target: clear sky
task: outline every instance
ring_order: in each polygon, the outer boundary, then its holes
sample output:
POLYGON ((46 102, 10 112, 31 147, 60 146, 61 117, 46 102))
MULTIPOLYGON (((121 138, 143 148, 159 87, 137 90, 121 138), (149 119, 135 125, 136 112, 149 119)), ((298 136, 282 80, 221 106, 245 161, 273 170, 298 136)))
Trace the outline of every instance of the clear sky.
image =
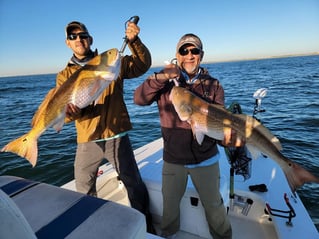
MULTIPOLYGON (((261 58, 281 55, 310 53, 319 52, 319 0, 169 0, 133 0, 129 1, 123 0, 56 0, 52 1, 40 0, 0 0, 0 76, 56 73, 64 67, 72 54, 71 50, 65 45, 65 27, 68 22, 75 20, 83 22, 87 27, 94 40, 92 47, 102 52, 111 48, 121 48, 123 42, 125 21, 137 14, 140 18, 139 25, 141 29, 140 37, 152 53, 153 66, 164 66, 164 61, 172 59, 175 54, 176 43, 183 34, 192 32, 196 34, 202 39, 205 53, 203 62, 213 62, 253 58, 261 58)), ((130 54, 127 47, 125 53, 130 54)))

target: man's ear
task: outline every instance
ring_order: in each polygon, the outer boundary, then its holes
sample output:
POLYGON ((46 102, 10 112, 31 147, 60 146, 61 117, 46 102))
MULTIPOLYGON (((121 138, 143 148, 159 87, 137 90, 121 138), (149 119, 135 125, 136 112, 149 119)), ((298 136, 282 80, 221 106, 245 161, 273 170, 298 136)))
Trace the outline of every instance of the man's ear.
POLYGON ((200 60, 202 61, 204 55, 204 51, 201 51, 201 59, 200 60))
POLYGON ((68 39, 66 39, 65 42, 65 43, 70 49, 70 45, 68 39))

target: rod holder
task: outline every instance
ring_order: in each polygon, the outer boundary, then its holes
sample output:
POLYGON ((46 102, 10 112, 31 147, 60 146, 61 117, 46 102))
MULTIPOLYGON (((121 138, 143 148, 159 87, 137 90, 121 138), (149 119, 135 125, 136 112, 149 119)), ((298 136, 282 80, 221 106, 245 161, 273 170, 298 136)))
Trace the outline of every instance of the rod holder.
POLYGON ((284 199, 286 204, 289 209, 290 210, 283 210, 271 208, 271 206, 267 203, 266 202, 267 211, 268 211, 270 215, 283 218, 287 218, 289 220, 285 223, 289 226, 293 226, 292 221, 292 217, 293 219, 296 215, 294 208, 291 205, 288 198, 286 192, 284 195, 284 199))

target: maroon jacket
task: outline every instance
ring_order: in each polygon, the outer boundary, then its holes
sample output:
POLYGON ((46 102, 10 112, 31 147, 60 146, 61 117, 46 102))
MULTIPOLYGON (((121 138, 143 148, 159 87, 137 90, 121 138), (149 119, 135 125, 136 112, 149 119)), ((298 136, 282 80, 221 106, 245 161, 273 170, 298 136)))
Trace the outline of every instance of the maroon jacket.
MULTIPOLYGON (((187 123, 180 120, 169 97, 170 92, 174 84, 172 81, 164 80, 166 81, 159 80, 156 74, 160 74, 163 72, 160 72, 148 77, 134 92, 134 102, 138 105, 149 105, 156 101, 158 106, 160 118, 161 128, 164 145, 163 161, 164 160, 170 163, 183 164, 194 164, 199 163, 214 156, 217 152, 216 140, 215 140, 205 135, 204 141, 199 145, 193 135, 190 124, 187 123)), ((224 105, 224 91, 218 80, 210 76, 206 69, 201 68, 201 72, 194 84, 187 84, 182 74, 179 80, 180 86, 188 89, 208 102, 224 105)))

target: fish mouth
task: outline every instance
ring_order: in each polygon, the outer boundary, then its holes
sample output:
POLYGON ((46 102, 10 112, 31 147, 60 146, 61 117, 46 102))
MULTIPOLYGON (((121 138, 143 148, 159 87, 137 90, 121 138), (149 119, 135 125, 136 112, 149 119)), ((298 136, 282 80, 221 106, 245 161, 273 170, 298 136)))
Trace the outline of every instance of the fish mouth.
POLYGON ((113 64, 117 67, 119 67, 121 62, 121 59, 119 58, 122 58, 118 50, 117 49, 117 53, 115 54, 117 54, 115 60, 114 59, 115 64, 113 64))
POLYGON ((119 72, 120 70, 119 71, 121 64, 121 57, 122 59, 121 55, 117 49, 116 48, 117 53, 116 51, 116 56, 112 65, 113 65, 112 68, 112 72, 119 72))
POLYGON ((122 58, 118 50, 119 49, 113 48, 115 49, 111 49, 108 54, 109 54, 111 58, 112 56, 112 54, 116 54, 115 58, 114 56, 112 62, 109 63, 109 68, 113 71, 117 71, 121 64, 121 59, 119 58, 122 58))

